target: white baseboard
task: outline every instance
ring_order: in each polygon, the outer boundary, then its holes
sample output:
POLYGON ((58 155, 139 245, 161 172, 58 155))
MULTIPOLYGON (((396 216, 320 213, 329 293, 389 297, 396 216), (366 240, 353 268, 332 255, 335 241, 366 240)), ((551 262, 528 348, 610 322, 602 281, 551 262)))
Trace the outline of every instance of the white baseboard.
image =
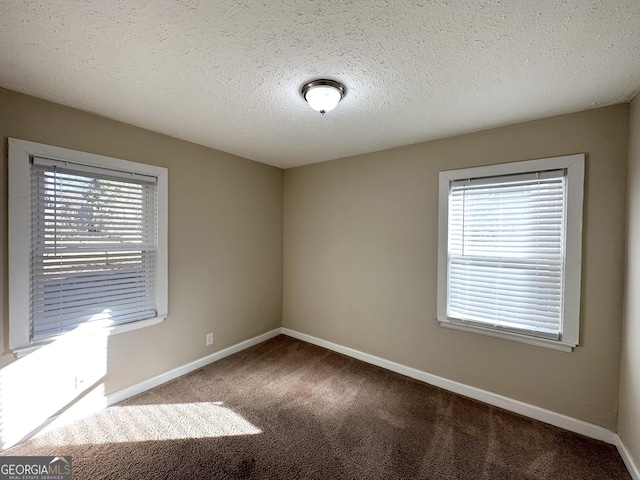
POLYGON ((415 379, 440 388, 540 421, 611 444, 616 444, 615 433, 602 427, 530 404, 441 377, 409 367, 344 346, 327 341, 283 327, 281 333, 328 349, 415 379))
POLYGON ((190 363, 174 369, 152 378, 108 395, 105 403, 109 406, 155 387, 205 366, 209 364, 272 338, 281 334, 281 328, 277 328, 268 332, 244 341, 199 359, 190 363))
POLYGON ((624 444, 620 436, 616 434, 615 437, 615 444, 627 468, 633 480, 640 480, 640 469, 634 460, 631 454, 624 444))

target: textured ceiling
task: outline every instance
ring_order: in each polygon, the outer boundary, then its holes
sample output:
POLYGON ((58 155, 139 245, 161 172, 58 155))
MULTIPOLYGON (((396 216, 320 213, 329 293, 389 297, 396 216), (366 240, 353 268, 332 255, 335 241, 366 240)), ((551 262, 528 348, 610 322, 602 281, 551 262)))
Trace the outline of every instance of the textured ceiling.
POLYGON ((280 167, 302 165, 544 117, 629 101, 640 87, 640 0, 493 0, 335 0, 1 0, 0 5, 0 86, 280 167), (299 92, 302 83, 321 76, 344 82, 348 93, 336 109, 322 116, 308 107, 299 92))

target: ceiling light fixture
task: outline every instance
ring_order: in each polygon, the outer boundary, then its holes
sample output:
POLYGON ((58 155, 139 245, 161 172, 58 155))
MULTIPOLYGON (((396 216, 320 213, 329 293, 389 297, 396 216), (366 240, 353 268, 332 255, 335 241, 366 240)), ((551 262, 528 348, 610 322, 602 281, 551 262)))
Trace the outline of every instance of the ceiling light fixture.
POLYGON ((324 79, 320 79, 309 82, 302 86, 301 93, 303 97, 313 109, 324 115, 327 112, 333 110, 344 96, 346 92, 345 86, 336 81, 324 79))

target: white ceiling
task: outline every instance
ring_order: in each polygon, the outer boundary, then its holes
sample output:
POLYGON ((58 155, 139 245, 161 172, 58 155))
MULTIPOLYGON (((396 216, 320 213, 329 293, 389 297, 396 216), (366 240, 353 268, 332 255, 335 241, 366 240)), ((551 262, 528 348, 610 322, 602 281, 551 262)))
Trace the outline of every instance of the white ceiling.
POLYGON ((280 167, 298 166, 513 123, 629 101, 640 88, 640 0, 323 0, 1 0, 0 5, 0 86, 280 167), (347 94, 335 110, 323 116, 307 106, 299 92, 301 84, 316 78, 331 78, 345 83, 347 94))

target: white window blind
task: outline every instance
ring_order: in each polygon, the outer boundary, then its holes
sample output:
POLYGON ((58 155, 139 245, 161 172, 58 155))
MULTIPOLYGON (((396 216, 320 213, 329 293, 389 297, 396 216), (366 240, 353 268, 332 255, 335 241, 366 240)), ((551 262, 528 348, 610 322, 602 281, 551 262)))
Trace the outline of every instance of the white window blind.
POLYGON ((565 170, 560 170, 453 181, 450 185, 448 219, 448 256, 447 317, 452 320, 480 326, 558 340, 562 331, 563 302, 565 214, 565 170))
POLYGON ((155 317, 157 313, 156 300, 156 279, 158 236, 157 189, 155 177, 42 158, 34 157, 31 172, 31 261, 30 336, 33 343, 73 329, 86 322, 99 321, 114 325, 155 317))

